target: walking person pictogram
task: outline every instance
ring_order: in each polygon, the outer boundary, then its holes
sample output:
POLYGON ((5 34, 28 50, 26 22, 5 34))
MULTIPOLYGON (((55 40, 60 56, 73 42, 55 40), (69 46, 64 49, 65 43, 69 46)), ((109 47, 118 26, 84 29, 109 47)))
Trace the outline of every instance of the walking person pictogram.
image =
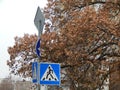
POLYGON ((50 67, 51 66, 48 67, 49 71, 47 73, 46 79, 47 79, 49 75, 50 75, 53 80, 53 75, 52 77, 53 71, 50 67))

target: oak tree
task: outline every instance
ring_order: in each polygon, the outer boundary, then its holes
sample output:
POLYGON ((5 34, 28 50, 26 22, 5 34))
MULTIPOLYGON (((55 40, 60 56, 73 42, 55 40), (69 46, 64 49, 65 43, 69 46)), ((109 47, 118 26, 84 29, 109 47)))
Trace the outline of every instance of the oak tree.
MULTIPOLYGON (((41 36, 41 57, 40 61, 45 62, 50 62, 61 63, 61 68, 62 68, 61 72, 63 76, 62 79, 62 84, 66 84, 66 83, 70 85, 71 90, 94 90, 98 88, 101 90, 104 86, 104 85, 112 83, 119 82, 120 80, 120 76, 119 72, 120 66, 120 1, 118 0, 48 0, 48 2, 47 6, 44 10, 46 21, 44 32, 41 36), (113 73, 117 74, 115 79, 111 78, 112 74, 113 73), (110 83, 107 83, 108 80, 110 80, 110 83)), ((16 37, 15 40, 15 44, 13 47, 9 47, 8 51, 10 55, 10 60, 8 60, 8 64, 11 69, 11 72, 17 74, 24 76, 31 76, 31 62, 36 61, 37 57, 35 53, 35 41, 37 41, 37 36, 35 35, 26 35, 22 38, 16 37)))

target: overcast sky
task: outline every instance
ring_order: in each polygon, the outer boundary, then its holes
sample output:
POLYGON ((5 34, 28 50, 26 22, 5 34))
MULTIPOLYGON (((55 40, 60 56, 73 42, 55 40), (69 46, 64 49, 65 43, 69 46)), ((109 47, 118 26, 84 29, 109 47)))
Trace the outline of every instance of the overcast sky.
POLYGON ((47 1, 48 0, 0 0, 0 78, 6 78, 4 77, 8 76, 9 72, 9 68, 7 67, 6 62, 9 58, 9 56, 7 52, 8 47, 13 45, 14 43, 14 37, 17 36, 23 36, 25 32, 26 33, 33 34, 37 34, 38 32, 34 24, 34 19, 36 12, 38 6, 40 6, 40 8, 43 8, 45 5, 47 1))

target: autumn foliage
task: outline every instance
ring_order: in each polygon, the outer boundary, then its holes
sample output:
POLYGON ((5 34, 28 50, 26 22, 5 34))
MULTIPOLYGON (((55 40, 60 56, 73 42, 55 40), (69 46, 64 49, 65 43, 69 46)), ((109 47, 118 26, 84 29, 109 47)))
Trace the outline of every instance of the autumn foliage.
POLYGON ((31 65, 32 61, 34 61, 37 57, 35 53, 35 45, 37 40, 37 36, 35 35, 31 35, 25 34, 24 37, 16 37, 14 38, 15 42, 15 45, 13 47, 9 47, 8 52, 10 55, 10 60, 7 61, 7 63, 9 66, 11 73, 15 73, 13 74, 18 75, 25 77, 31 77, 31 73, 30 75, 31 69, 31 65))
MULTIPOLYGON (((120 1, 118 0, 48 0, 48 2, 47 6, 44 10, 44 12, 46 20, 45 28, 44 32, 41 37, 41 59, 38 61, 47 62, 51 62, 60 63, 62 68, 61 73, 65 75, 62 78, 62 84, 66 83, 70 86, 71 90, 94 90, 98 88, 101 90, 104 86, 105 85, 113 85, 120 83, 120 12, 120 1), (116 79, 112 77, 112 76, 116 75, 116 79)), ((30 65, 31 67, 31 62, 36 61, 37 57, 35 53, 35 44, 37 40, 37 36, 30 35, 26 35, 22 38, 16 37, 15 40, 15 44, 13 47, 9 47, 8 52, 10 55, 10 60, 8 60, 8 64, 11 69, 12 73, 18 74, 24 76, 31 76, 31 70, 30 65)))

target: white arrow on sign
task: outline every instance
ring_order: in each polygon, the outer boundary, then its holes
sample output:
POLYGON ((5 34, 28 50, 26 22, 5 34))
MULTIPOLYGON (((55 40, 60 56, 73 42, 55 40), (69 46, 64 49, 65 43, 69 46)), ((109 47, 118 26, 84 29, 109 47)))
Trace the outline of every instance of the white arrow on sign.
POLYGON ((42 34, 44 25, 45 19, 39 7, 37 9, 36 15, 34 21, 34 23, 36 27, 38 30, 38 35, 40 36, 42 34))

